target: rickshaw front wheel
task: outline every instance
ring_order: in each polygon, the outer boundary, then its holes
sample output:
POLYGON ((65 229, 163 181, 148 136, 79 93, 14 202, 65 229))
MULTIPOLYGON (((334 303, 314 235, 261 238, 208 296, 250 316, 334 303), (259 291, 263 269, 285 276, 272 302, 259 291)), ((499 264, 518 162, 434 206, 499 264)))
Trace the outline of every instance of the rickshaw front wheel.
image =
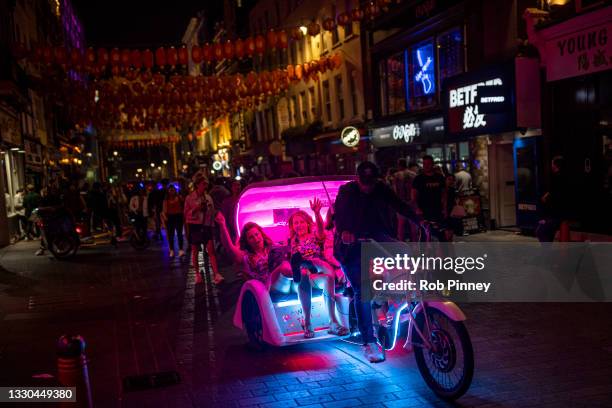
MULTIPOLYGON (((417 330, 413 329, 412 336, 416 361, 420 372, 429 388, 442 399, 449 400, 455 400, 462 396, 469 388, 472 381, 474 369, 474 355, 470 336, 463 322, 453 320, 443 313, 436 309, 427 307, 430 331, 428 338, 431 348, 425 347, 417 330)), ((416 316, 415 323, 424 336, 428 334, 423 312, 416 316)))

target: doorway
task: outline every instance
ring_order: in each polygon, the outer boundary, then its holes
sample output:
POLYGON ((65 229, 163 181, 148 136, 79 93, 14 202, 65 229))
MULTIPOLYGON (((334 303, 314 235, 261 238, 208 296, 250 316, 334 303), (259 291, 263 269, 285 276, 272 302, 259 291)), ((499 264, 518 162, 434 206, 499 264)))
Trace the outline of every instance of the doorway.
POLYGON ((498 227, 509 227, 516 226, 516 210, 515 187, 513 146, 512 143, 495 143, 497 161, 496 166, 496 187, 497 195, 496 206, 498 217, 498 227))

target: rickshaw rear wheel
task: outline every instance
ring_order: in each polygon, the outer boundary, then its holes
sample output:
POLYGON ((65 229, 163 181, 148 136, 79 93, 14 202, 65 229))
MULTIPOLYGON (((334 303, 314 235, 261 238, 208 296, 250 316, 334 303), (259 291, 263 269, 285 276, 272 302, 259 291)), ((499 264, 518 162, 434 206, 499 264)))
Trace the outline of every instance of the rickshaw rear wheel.
POLYGON ((263 339, 263 321, 259 307, 254 295, 250 291, 246 291, 243 297, 242 304, 242 316, 243 322, 248 338, 249 342, 247 346, 252 350, 261 351, 265 350, 266 344, 263 339))
MULTIPOLYGON (((453 320, 443 313, 436 309, 427 307, 431 332, 429 340, 433 347, 431 350, 418 343, 420 336, 414 328, 412 334, 416 362, 420 372, 429 388, 442 399, 452 401, 461 397, 470 387, 474 371, 474 355, 470 336, 463 322, 453 320)), ((416 316, 416 324, 421 332, 425 334, 426 330, 423 311, 416 316)))

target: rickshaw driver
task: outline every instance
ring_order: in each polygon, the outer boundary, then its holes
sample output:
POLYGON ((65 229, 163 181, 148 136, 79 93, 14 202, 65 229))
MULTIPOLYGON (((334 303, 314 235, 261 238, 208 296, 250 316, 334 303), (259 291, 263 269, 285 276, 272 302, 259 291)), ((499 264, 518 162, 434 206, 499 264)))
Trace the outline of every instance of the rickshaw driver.
POLYGON ((366 161, 357 166, 357 180, 348 183, 340 187, 334 206, 334 212, 336 232, 334 239, 334 256, 340 261, 342 268, 351 284, 354 294, 353 300, 359 329, 362 335, 364 356, 372 363, 384 361, 384 355, 374 336, 371 309, 371 302, 361 300, 361 255, 359 239, 371 239, 378 242, 395 242, 392 218, 397 213, 419 224, 420 219, 411 206, 399 198, 392 189, 379 180, 379 169, 374 163, 366 161))

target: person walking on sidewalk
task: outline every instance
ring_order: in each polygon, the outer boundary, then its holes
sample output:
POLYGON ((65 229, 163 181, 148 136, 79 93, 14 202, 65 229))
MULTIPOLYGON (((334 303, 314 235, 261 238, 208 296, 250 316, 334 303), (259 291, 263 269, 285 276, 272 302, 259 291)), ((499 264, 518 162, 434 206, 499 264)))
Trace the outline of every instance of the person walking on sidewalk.
POLYGON ((175 256, 174 236, 176 235, 179 249, 178 256, 182 258, 184 256, 183 245, 183 222, 184 202, 182 197, 177 192, 175 187, 171 184, 167 189, 167 193, 163 203, 161 216, 167 232, 167 237, 169 249, 169 256, 172 260, 175 256))
POLYGON ((189 237, 191 245, 191 261, 196 274, 195 284, 203 283, 203 278, 199 269, 198 258, 198 253, 201 246, 207 251, 214 277, 212 281, 216 284, 221 283, 224 278, 219 272, 213 242, 213 228, 215 212, 212 198, 207 194, 208 180, 204 173, 200 171, 193 176, 194 191, 186 197, 184 209, 184 215, 185 223, 188 225, 189 237))
MULTIPOLYGON (((570 184, 566 176, 564 166, 565 162, 563 156, 557 156, 552 159, 551 168, 551 178, 549 191, 544 194, 541 199, 543 210, 543 216, 536 229, 536 236, 540 242, 550 242, 554 241, 556 233, 560 228, 563 221, 567 220, 569 203, 569 194, 570 184)), ((561 240, 566 240, 568 237, 560 237, 561 240)))

